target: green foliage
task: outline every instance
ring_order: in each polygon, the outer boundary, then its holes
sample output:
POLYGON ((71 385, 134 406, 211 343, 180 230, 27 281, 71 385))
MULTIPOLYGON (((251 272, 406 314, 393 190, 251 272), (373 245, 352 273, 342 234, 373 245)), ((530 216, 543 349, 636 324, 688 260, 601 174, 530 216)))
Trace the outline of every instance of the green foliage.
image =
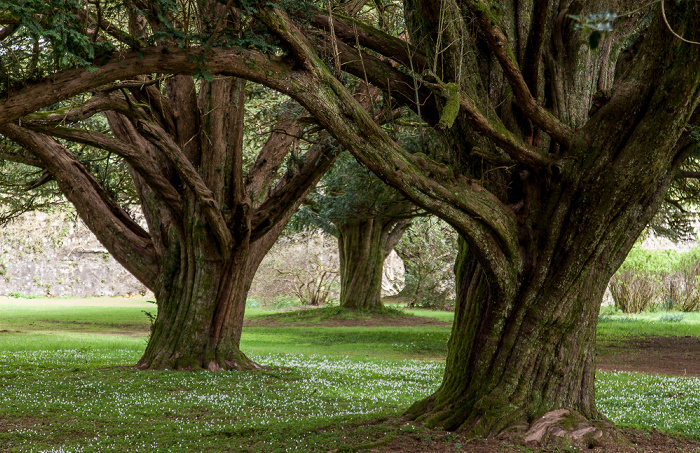
POLYGON ((406 206, 402 197, 392 188, 386 185, 365 167, 361 165, 347 152, 343 152, 312 193, 307 197, 307 201, 294 216, 288 227, 288 231, 302 231, 306 228, 319 229, 334 236, 338 235, 338 227, 351 218, 370 218, 390 215, 394 213, 398 215, 409 215, 414 209, 410 206, 406 206))
MULTIPOLYGON (((93 61, 100 56, 114 51, 116 47, 112 40, 93 40, 87 29, 88 22, 80 19, 75 11, 84 7, 86 3, 75 0, 13 0, 0 2, 0 10, 17 20, 17 31, 4 41, 0 53, 0 69, 4 76, 0 80, 0 92, 6 92, 11 88, 16 88, 30 81, 36 80, 56 71, 74 66, 80 66, 93 69, 93 61)), ((102 14, 116 15, 124 10, 123 2, 103 1, 101 5, 102 14)))
POLYGON ((617 308, 627 313, 638 313, 646 310, 662 308, 667 309, 676 309, 686 312, 700 310, 700 246, 683 253, 671 249, 655 250, 645 250, 636 245, 632 250, 623 264, 611 280, 609 287, 617 308))
POLYGON ((406 287, 400 295, 409 298, 409 307, 419 307, 437 309, 451 309, 453 305, 454 281, 453 266, 456 258, 457 248, 457 234, 447 223, 434 217, 417 218, 403 236, 396 248, 397 252, 404 262, 406 287))

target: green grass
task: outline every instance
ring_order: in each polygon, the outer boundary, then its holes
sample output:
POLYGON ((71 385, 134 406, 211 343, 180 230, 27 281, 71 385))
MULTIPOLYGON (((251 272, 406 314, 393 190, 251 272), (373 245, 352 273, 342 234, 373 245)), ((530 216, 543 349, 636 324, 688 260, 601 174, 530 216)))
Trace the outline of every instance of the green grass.
MULTIPOLYGON (((271 368, 267 371, 210 373, 136 372, 125 366, 135 364, 144 348, 149 320, 141 311, 156 308, 144 300, 88 299, 75 301, 43 299, 1 300, 0 307, 0 348, 0 450, 13 452, 232 451, 326 451, 361 445, 379 445, 403 433, 430 438, 431 432, 395 421, 409 404, 432 393, 440 384, 450 326, 404 327, 330 327, 306 326, 252 327, 244 329, 241 348, 256 361, 271 368)), ((600 372, 597 383, 597 407, 619 425, 647 429, 655 428, 700 439, 700 379, 600 372)), ((687 334, 700 336, 699 316, 684 314, 682 321, 661 321, 662 313, 635 316, 609 315, 599 325, 600 336, 611 341, 621 336, 687 334)), ((252 318, 271 313, 262 307, 248 310, 252 318)), ((438 312, 416 311, 445 320, 450 318, 438 312)))
POLYGON ((429 327, 249 327, 244 329, 241 341, 241 350, 260 354, 268 352, 274 353, 319 354, 339 356, 370 357, 392 359, 402 359, 443 360, 446 354, 446 347, 450 332, 449 327, 429 327))
POLYGON ((659 336, 700 336, 700 313, 659 312, 626 315, 628 314, 604 314, 600 316, 598 327, 598 335, 600 339, 609 340, 624 337, 659 336))
POLYGON ((156 306, 145 298, 96 298, 74 299, 52 299, 40 298, 28 299, 6 298, 2 297, 0 301, 0 330, 31 332, 69 331, 74 332, 117 332, 132 331, 136 333, 147 333, 150 324, 146 315, 142 312, 156 313, 156 306))
POLYGON ((335 357, 268 354, 252 357, 262 364, 281 369, 254 373, 227 372, 211 373, 137 372, 115 368, 103 368, 108 364, 130 364, 139 356, 131 351, 67 351, 0 353, 0 405, 3 409, 0 426, 10 426, 9 430, 0 429, 0 444, 9 451, 307 451, 326 451, 346 443, 355 444, 384 437, 386 427, 358 423, 383 417, 396 417, 410 402, 428 395, 438 384, 442 366, 434 362, 359 360, 335 357))

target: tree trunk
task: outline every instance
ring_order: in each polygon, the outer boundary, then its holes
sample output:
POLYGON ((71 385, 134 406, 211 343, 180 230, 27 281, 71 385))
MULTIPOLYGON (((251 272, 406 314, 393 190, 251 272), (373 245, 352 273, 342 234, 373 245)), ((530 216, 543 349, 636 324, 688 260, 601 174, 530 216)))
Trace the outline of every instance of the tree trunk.
MULTIPOLYGON (((545 413, 557 408, 571 408, 590 420, 598 417, 594 397, 595 362, 594 357, 595 337, 599 304, 589 303, 602 297, 607 281, 600 272, 583 272, 562 289, 557 288, 560 282, 551 277, 537 286, 525 285, 514 298, 517 307, 509 317, 497 311, 505 307, 496 301, 483 271, 469 251, 464 240, 460 240, 460 251, 455 268, 457 288, 457 304, 443 382, 440 388, 428 398, 413 405, 407 414, 422 419, 430 426, 440 426, 448 430, 461 430, 480 435, 489 435, 530 422, 545 413)), ((561 260, 552 264, 553 268, 566 264, 561 260)))
MULTIPOLYGON (((428 398, 413 405, 408 411, 409 416, 425 421, 427 425, 485 436, 497 434, 507 429, 526 428, 543 414, 563 408, 574 411, 600 428, 606 428, 595 406, 595 336, 600 303, 608 281, 623 261, 638 236, 657 210, 673 173, 685 156, 685 150, 673 156, 662 156, 643 173, 635 172, 635 178, 619 178, 625 173, 624 160, 603 172, 582 161, 573 185, 556 186, 524 182, 524 193, 548 193, 548 197, 529 204, 519 217, 520 243, 525 261, 516 285, 505 289, 495 287, 464 238, 460 236, 459 253, 455 266, 457 293, 455 318, 449 343, 445 374, 440 388, 428 398)), ((631 154, 638 155, 644 151, 641 143, 631 154)), ((601 144, 608 135, 599 134, 601 144)))
POLYGON ((158 307, 158 314, 146 350, 136 366, 143 369, 174 369, 181 370, 204 369, 215 371, 223 369, 251 369, 259 367, 241 352, 239 348, 247 292, 248 260, 250 253, 250 244, 244 237, 229 255, 221 254, 215 241, 205 230, 195 227, 196 233, 189 235, 194 238, 183 243, 173 238, 170 248, 166 252, 159 281, 154 289, 158 307))
POLYGON ((388 236, 385 223, 381 219, 371 218, 364 220, 352 220, 340 226, 338 239, 341 281, 340 306, 345 308, 356 309, 381 310, 383 306, 380 298, 383 266, 385 256, 384 245, 388 236))

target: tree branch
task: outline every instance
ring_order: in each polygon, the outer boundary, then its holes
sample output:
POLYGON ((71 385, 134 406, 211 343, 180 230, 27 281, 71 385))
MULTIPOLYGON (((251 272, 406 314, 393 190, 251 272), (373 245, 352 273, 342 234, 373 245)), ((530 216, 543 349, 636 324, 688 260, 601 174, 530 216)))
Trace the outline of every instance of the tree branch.
POLYGON ((517 104, 526 116, 532 120, 535 125, 550 135, 553 140, 566 147, 570 145, 573 134, 573 130, 551 114, 535 100, 514 59, 513 53, 509 46, 507 39, 498 26, 491 21, 492 13, 489 6, 481 0, 469 0, 465 2, 475 14, 480 27, 485 37, 489 47, 496 57, 507 79, 513 90, 517 104))
POLYGON ((25 185, 25 190, 32 190, 37 188, 55 179, 54 178, 53 175, 46 170, 43 170, 40 177, 30 182, 25 185))
MULTIPOLYGON (((376 57, 342 42, 337 42, 342 69, 362 79, 366 76, 368 81, 377 87, 388 93, 402 105, 408 106, 416 113, 420 112, 421 116, 430 124, 436 125, 440 117, 432 92, 425 87, 421 85, 416 93, 414 78, 402 72, 376 57), (416 107, 416 96, 422 104, 416 107)), ((322 32, 313 35, 319 38, 312 41, 316 48, 323 51, 327 51, 331 49, 330 37, 322 32)))
POLYGON ((135 223, 111 197, 88 170, 65 148, 51 138, 43 134, 31 131, 12 124, 0 125, 0 132, 40 158, 45 167, 55 178, 61 190, 74 206, 85 223, 117 260, 150 289, 154 289, 159 269, 156 253, 148 233, 135 223))
POLYGON ((265 200, 253 213, 251 242, 261 237, 277 223, 286 216, 289 210, 296 207, 296 201, 304 198, 331 166, 340 152, 340 147, 316 146, 304 155, 304 162, 298 170, 291 174, 289 173, 279 181, 265 200))
POLYGON ((20 147, 5 145, 0 150, 0 160, 8 161, 36 167, 39 168, 44 168, 43 163, 37 157, 20 147))
POLYGON ((13 122, 26 115, 74 96, 104 86, 117 80, 129 79, 142 74, 160 73, 177 74, 194 74, 202 69, 194 61, 206 60, 206 69, 215 74, 233 75, 262 84, 282 92, 287 92, 290 88, 290 83, 297 73, 287 59, 262 54, 254 51, 233 49, 214 49, 206 51, 201 49, 191 49, 185 50, 174 47, 153 47, 136 52, 132 51, 115 53, 112 60, 99 67, 92 73, 82 68, 62 71, 45 80, 25 86, 21 92, 11 93, 0 101, 0 125, 13 122))
POLYGON ((229 254, 234 243, 233 238, 222 214, 221 207, 217 202, 214 195, 187 157, 167 133, 158 126, 139 119, 137 123, 137 128, 143 136, 157 147, 173 166, 178 175, 192 192, 197 200, 213 231, 214 235, 217 239, 224 255, 229 254))
POLYGON ((522 72, 523 78, 531 93, 537 96, 538 90, 539 70, 542 54, 545 33, 549 12, 549 0, 535 0, 532 15, 532 23, 526 45, 522 72))
POLYGON ((252 199, 254 204, 258 201, 264 199, 265 191, 272 183, 275 174, 275 170, 283 161, 288 152, 290 147, 304 127, 304 122, 291 112, 282 115, 273 128, 266 142, 258 155, 254 164, 248 173, 247 179, 245 185, 245 189, 252 199))
MULTIPOLYGON (((361 45, 398 62, 407 68, 411 68, 418 74, 422 73, 429 65, 426 57, 422 54, 409 43, 393 36, 353 18, 334 12, 333 25, 335 34, 341 41, 354 44, 357 40, 361 45)), ((310 18, 310 24, 327 32, 330 31, 331 22, 328 15, 318 14, 310 18)))
POLYGON ((30 126, 29 128, 38 132, 56 137, 91 146, 111 152, 123 158, 144 180, 153 190, 155 194, 161 198, 176 218, 182 217, 184 213, 180 197, 176 190, 162 174, 156 163, 140 150, 115 139, 105 134, 86 130, 63 127, 30 126))
POLYGON ((111 110, 128 113, 133 113, 130 106, 124 99, 99 93, 85 103, 77 107, 72 108, 66 107, 49 112, 39 112, 30 114, 24 117, 21 121, 23 126, 37 127, 38 126, 52 126, 60 124, 68 124, 78 122, 86 119, 98 113, 111 110))
MULTIPOLYGON (((118 41, 123 43, 134 49, 138 49, 145 46, 145 43, 135 38, 103 18, 102 17, 98 24, 99 28, 101 29, 118 41)), ((88 12, 80 8, 73 8, 73 10, 78 16, 81 21, 88 19, 94 22, 98 22, 88 12)))
POLYGON ((284 13, 276 10, 260 17, 280 22, 275 27, 284 42, 294 42, 293 47, 299 52, 304 51, 306 64, 318 65, 307 77, 304 83, 290 90, 289 94, 307 108, 340 143, 383 180, 397 188, 408 198, 428 211, 437 212, 463 235, 474 247, 481 263, 500 291, 509 291, 519 272, 522 264, 518 242, 517 221, 513 212, 492 194, 477 184, 453 173, 450 169, 434 162, 422 155, 410 155, 395 143, 372 119, 362 107, 329 72, 322 61, 316 56, 305 37, 284 13))
POLYGON ((688 179, 700 179, 700 171, 693 171, 681 170, 678 172, 678 176, 688 179))
POLYGON ((405 232, 411 225, 411 219, 401 219, 395 221, 391 229, 388 233, 387 240, 385 244, 384 255, 385 260, 396 246, 405 232))

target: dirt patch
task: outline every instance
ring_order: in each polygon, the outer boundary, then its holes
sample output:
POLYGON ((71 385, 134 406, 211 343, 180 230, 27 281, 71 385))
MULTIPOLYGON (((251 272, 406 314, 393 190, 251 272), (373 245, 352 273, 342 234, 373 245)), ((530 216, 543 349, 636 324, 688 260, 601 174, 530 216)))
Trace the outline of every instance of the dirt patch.
MULTIPOLYGON (((361 450, 363 451, 387 453, 417 453, 421 452, 442 453, 464 452, 477 453, 550 452, 561 452, 570 450, 526 448, 522 446, 515 446, 504 440, 476 438, 467 439, 462 436, 456 437, 451 433, 434 432, 435 434, 429 437, 404 435, 385 445, 376 449, 361 450)), ((629 453, 644 452, 651 453, 690 452, 700 452, 700 442, 667 435, 655 431, 651 432, 627 429, 622 429, 622 433, 628 440, 630 444, 608 443, 586 450, 595 453, 629 453)))
POLYGON ((638 337, 620 340, 613 343, 599 346, 596 360, 598 369, 604 371, 629 371, 656 374, 695 377, 700 377, 700 338, 687 336, 685 337, 638 337))

